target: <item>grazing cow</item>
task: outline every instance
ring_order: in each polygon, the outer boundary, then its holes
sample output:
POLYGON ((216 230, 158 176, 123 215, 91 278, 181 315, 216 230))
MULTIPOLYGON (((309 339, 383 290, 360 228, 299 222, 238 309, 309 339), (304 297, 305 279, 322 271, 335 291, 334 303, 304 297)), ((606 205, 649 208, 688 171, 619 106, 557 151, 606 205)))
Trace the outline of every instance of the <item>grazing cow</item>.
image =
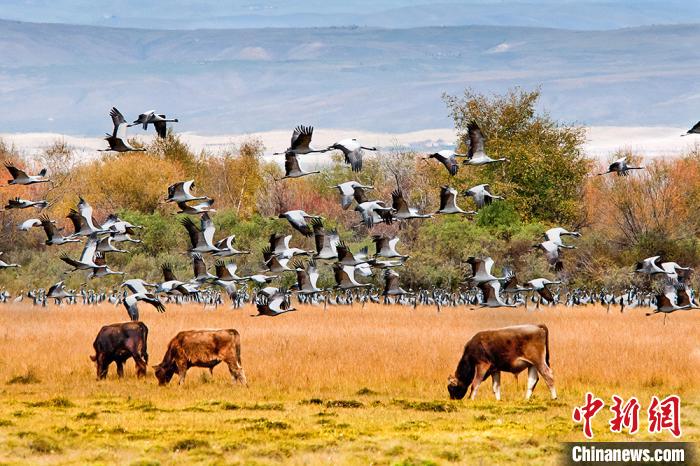
POLYGON ((554 385, 553 374, 549 364, 549 352, 548 329, 545 325, 520 325, 478 332, 465 345, 464 352, 454 375, 449 377, 448 389, 451 399, 462 399, 471 383, 470 399, 475 399, 479 385, 491 375, 493 382, 493 389, 496 399, 500 401, 500 371, 516 374, 528 368, 528 387, 525 399, 529 399, 539 379, 538 373, 542 375, 550 390, 552 399, 557 397, 554 385))
POLYGON ((98 379, 104 379, 107 375, 109 366, 112 362, 116 363, 118 377, 123 377, 123 363, 130 358, 134 358, 138 377, 145 376, 147 369, 148 356, 147 351, 147 344, 148 328, 143 322, 131 321, 103 326, 98 333, 93 345, 96 354, 89 357, 96 363, 97 375, 98 379))
POLYGON ((192 330, 180 332, 170 341, 162 362, 154 367, 156 376, 161 386, 167 384, 176 372, 179 377, 179 384, 183 384, 187 370, 191 367, 207 367, 212 372, 214 367, 223 361, 227 364, 234 383, 239 380, 244 386, 248 384, 241 364, 240 333, 234 329, 222 329, 220 330, 192 330))

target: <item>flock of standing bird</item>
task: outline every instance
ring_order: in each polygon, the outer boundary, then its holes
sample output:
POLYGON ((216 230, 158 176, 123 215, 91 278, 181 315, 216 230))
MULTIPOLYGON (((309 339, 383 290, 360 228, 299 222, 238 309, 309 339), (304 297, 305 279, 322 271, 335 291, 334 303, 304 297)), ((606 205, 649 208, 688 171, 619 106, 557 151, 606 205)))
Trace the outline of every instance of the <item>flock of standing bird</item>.
MULTIPOLYGON (((13 299, 7 290, 0 291, 0 302, 19 302, 26 297, 36 304, 45 306, 50 299, 58 303, 98 304, 104 302, 123 305, 132 320, 139 320, 138 302, 145 302, 164 313, 166 303, 196 302, 216 306, 224 303, 224 294, 235 308, 251 302, 256 305, 258 315, 275 316, 295 310, 290 295, 295 292, 300 303, 327 306, 369 302, 412 306, 433 304, 439 310, 444 306, 471 306, 508 307, 564 303, 569 306, 590 304, 619 305, 621 309, 643 306, 654 308, 648 315, 698 308, 693 291, 687 283, 692 269, 654 256, 638 262, 633 272, 664 279, 663 293, 658 294, 631 287, 619 294, 605 290, 569 289, 562 297, 561 282, 539 277, 520 283, 511 268, 503 267, 502 276, 494 276, 494 261, 489 257, 470 257, 465 262, 471 272, 459 292, 438 288, 414 290, 403 290, 397 270, 410 258, 396 250, 400 238, 373 234, 374 255, 366 248, 353 252, 334 230, 325 229, 322 216, 292 209, 278 214, 300 235, 314 238, 315 251, 292 247, 293 234, 272 234, 262 254, 264 268, 253 275, 240 275, 233 257, 252 252, 237 249, 235 234, 216 240, 211 197, 194 194, 195 180, 185 180, 168 187, 166 201, 178 205, 178 214, 188 214, 181 222, 190 240, 189 255, 192 261, 193 277, 187 280, 177 280, 171 264, 161 264, 163 282, 150 283, 140 278, 129 278, 122 283, 119 290, 99 291, 88 289, 68 290, 62 280, 49 288, 23 292, 13 299), (336 285, 328 289, 318 288, 319 265, 330 264, 336 285), (273 285, 284 273, 296 274, 296 284, 289 290, 273 285), (385 281, 382 291, 361 280, 379 272, 385 281), (212 275, 205 259, 207 255, 214 259, 212 275)), ((23 232, 40 226, 46 235, 45 245, 54 246, 83 241, 84 246, 79 259, 64 253, 59 258, 70 267, 65 273, 83 271, 89 280, 126 273, 111 269, 107 263, 107 255, 129 252, 119 244, 139 243, 138 232, 141 228, 110 214, 102 224, 94 219, 92 206, 82 197, 68 215, 75 231, 67 235, 46 215, 24 221, 17 228, 23 232)), ((347 209, 355 203, 360 222, 370 231, 377 224, 429 219, 437 215, 477 215, 479 209, 504 197, 492 193, 488 184, 480 184, 464 191, 463 196, 472 198, 477 211, 465 210, 458 205, 459 191, 448 185, 440 186, 440 207, 435 213, 422 213, 409 205, 399 185, 393 192, 391 204, 370 197, 373 187, 351 180, 332 187, 338 191, 342 208, 347 209)), ((273 155, 284 155, 285 180, 320 173, 302 169, 298 158, 304 154, 340 151, 353 172, 362 171, 364 151, 377 151, 375 147, 364 146, 356 139, 344 139, 322 149, 312 149, 313 126, 299 126, 294 129, 289 148, 273 155)), ((438 160, 452 177, 462 166, 482 166, 509 162, 504 158, 491 158, 486 151, 487 140, 476 121, 468 123, 468 150, 464 155, 448 149, 427 155, 424 160, 438 160)), ((179 121, 153 111, 144 112, 130 124, 117 108, 111 108, 113 131, 107 134, 108 151, 125 152, 146 150, 132 147, 127 140, 127 127, 140 125, 145 131, 152 124, 158 137, 166 138, 168 124, 179 121)), ((563 251, 576 247, 564 242, 564 237, 581 237, 578 232, 555 226, 543 233, 544 241, 533 246, 542 252, 555 273, 563 269, 563 251)), ((46 169, 33 176, 8 161, 5 166, 12 178, 7 184, 24 186, 51 182, 46 169)), ((44 209, 50 204, 45 200, 30 200, 17 197, 8 201, 5 209, 44 209)), ((607 172, 623 176, 645 167, 630 166, 624 156, 610 164, 607 172)), ((0 259, 0 269, 21 267, 0 259)), ((686 134, 700 134, 700 121, 686 134)))

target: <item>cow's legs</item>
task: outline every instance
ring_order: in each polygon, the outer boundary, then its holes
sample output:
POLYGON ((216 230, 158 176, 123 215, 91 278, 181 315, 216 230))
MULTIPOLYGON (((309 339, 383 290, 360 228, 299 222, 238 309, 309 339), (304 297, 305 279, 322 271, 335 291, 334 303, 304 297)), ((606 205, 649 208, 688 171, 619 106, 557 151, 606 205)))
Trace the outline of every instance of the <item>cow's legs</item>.
POLYGON ((532 396, 533 391, 536 386, 539 379, 537 368, 534 366, 530 366, 528 369, 528 385, 527 392, 525 398, 528 399, 532 396))
POLYGON ((247 380, 243 369, 237 361, 227 361, 228 368, 232 378, 232 382, 235 384, 238 380, 242 385, 247 386, 247 380))
POLYGON ((121 359, 116 359, 115 361, 117 368, 117 374, 119 378, 123 378, 124 375, 123 362, 121 359))
POLYGON ((500 371, 496 371, 491 374, 492 380, 492 386, 493 390, 496 400, 500 401, 501 400, 500 381, 500 371))
POLYGON ((544 378, 545 382, 550 390, 551 399, 557 399, 557 395, 556 390, 554 384, 553 374, 551 368, 545 363, 543 363, 538 366, 538 371, 542 376, 544 378))
POLYGON ((477 364, 474 377, 472 382, 470 399, 474 400, 476 396, 478 388, 481 383, 485 378, 489 368, 489 364, 485 364, 477 364))
POLYGON ((183 386, 185 379, 187 370, 187 366, 183 365, 177 364, 177 370, 179 378, 178 384, 183 386))
POLYGON ((147 364, 141 356, 141 355, 136 352, 132 353, 132 354, 136 367, 136 371, 137 377, 141 377, 146 375, 147 369, 147 364))

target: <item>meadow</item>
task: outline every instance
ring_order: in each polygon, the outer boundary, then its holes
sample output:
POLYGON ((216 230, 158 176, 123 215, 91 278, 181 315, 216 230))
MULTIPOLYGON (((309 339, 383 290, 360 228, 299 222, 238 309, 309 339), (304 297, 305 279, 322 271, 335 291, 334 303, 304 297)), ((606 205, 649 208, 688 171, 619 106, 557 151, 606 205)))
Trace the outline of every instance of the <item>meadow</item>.
POLYGON ((107 380, 97 382, 94 365, 89 359, 95 335, 103 324, 124 321, 123 307, 51 306, 45 309, 13 304, 0 309, 0 464, 411 464, 556 464, 559 460, 560 442, 584 440, 580 425, 572 423, 571 412, 589 390, 609 403, 612 395, 635 396, 642 402, 641 430, 633 436, 608 432, 608 407, 592 421, 596 440, 672 440, 670 433, 647 434, 645 411, 651 396, 681 395, 683 440, 696 441, 700 438, 699 347, 697 336, 700 312, 676 312, 663 324, 663 316, 645 317, 646 309, 633 309, 623 314, 600 307, 523 309, 443 309, 369 305, 323 309, 307 307, 276 318, 250 317, 254 310, 170 305, 164 315, 142 306, 142 318, 149 328, 149 364, 159 363, 168 341, 180 330, 198 328, 236 328, 241 332, 243 361, 250 387, 232 386, 225 367, 217 367, 212 378, 205 369, 190 369, 185 386, 158 387, 151 368, 145 379, 136 379, 132 362, 127 363, 125 379, 117 380, 113 367, 107 380), (542 380, 531 399, 525 402, 526 376, 502 376, 503 401, 496 403, 488 382, 481 387, 477 401, 449 401, 446 377, 454 371, 466 341, 477 331, 518 323, 545 323, 550 329, 551 362, 560 399, 552 402, 542 380))

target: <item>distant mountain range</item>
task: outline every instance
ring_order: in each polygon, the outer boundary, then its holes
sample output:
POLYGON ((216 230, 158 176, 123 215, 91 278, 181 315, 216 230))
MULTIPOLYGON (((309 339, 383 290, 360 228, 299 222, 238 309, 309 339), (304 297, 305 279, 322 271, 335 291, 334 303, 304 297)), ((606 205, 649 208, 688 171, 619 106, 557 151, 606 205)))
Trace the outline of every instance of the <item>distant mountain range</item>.
POLYGON ((108 110, 114 104, 131 117, 151 107, 181 119, 177 129, 205 134, 233 134, 289 128, 299 123, 376 132, 403 132, 452 126, 441 98, 442 92, 457 93, 468 87, 485 92, 501 92, 512 86, 541 87, 543 108, 557 118, 592 125, 646 126, 651 125, 686 126, 700 119, 700 28, 696 25, 651 26, 603 31, 578 31, 525 27, 474 26, 391 29, 351 27, 336 28, 181 30, 133 29, 0 21, 0 132, 24 132, 29 131, 95 135, 111 130, 108 110))
POLYGON ((598 30, 659 24, 700 23, 700 2, 680 0, 444 0, 437 2, 422 0, 346 0, 342 1, 312 0, 151 0, 121 0, 117 2, 97 2, 93 0, 2 0, 2 18, 24 21, 154 29, 191 29, 232 28, 360 26, 364 27, 407 28, 433 26, 491 25, 500 26, 551 27, 580 30, 598 30))

